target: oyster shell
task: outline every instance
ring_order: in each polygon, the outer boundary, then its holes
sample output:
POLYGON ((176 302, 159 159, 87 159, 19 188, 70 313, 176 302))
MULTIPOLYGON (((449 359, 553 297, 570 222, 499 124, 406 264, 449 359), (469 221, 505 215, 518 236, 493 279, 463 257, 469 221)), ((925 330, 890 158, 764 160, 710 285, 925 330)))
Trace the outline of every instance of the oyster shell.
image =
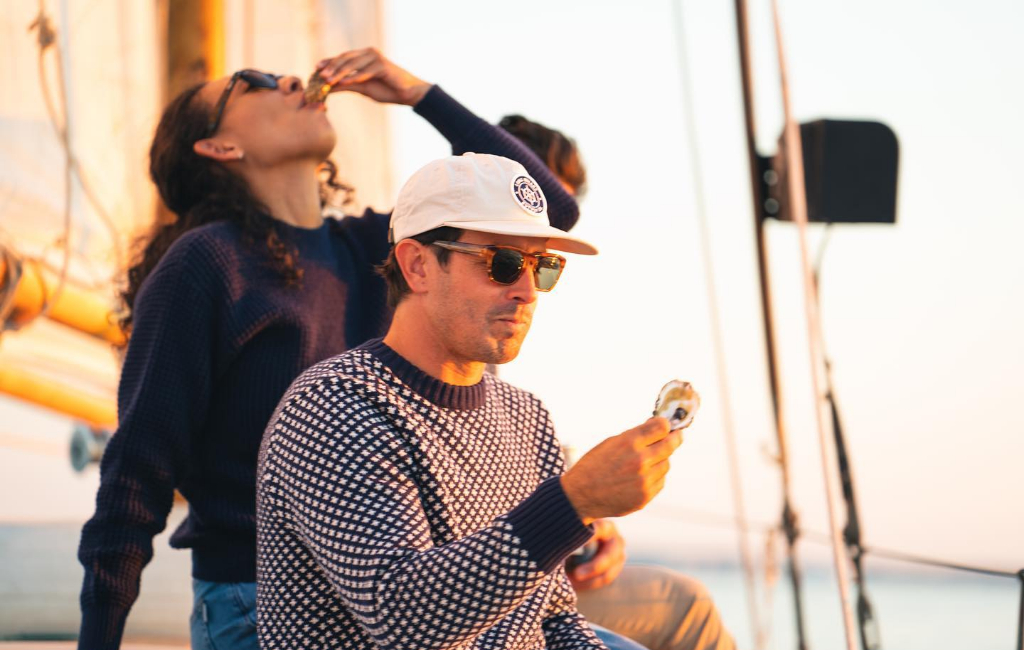
POLYGON ((332 87, 318 72, 314 72, 309 78, 304 93, 304 102, 307 104, 324 102, 331 91, 332 87))
POLYGON ((653 415, 667 418, 670 423, 670 429, 673 431, 686 428, 692 423, 694 416, 700 405, 700 397, 689 382, 673 380, 663 386, 658 397, 654 410, 653 415))

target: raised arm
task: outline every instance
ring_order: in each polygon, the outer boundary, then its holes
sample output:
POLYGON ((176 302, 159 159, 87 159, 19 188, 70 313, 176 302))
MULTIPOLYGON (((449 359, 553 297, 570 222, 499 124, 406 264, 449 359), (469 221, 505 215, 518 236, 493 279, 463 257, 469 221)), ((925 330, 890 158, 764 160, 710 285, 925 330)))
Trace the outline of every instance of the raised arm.
POLYGON ((334 91, 354 91, 380 102, 410 105, 420 115, 432 124, 451 144, 453 154, 460 155, 465 152, 484 153, 503 156, 520 162, 540 185, 548 201, 548 214, 552 226, 569 231, 579 219, 579 207, 573 196, 569 194, 543 161, 513 136, 477 116, 447 94, 439 87, 423 81, 390 61, 374 48, 348 51, 334 58, 321 60, 317 68, 328 83, 334 85, 334 91))

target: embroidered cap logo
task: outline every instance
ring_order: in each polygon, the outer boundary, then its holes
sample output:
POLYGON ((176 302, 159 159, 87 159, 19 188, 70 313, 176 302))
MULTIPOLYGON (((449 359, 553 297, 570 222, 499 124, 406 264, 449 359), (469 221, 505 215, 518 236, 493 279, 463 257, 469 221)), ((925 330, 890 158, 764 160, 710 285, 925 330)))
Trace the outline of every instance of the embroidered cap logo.
POLYGON ((544 212, 546 207, 546 201, 543 193, 540 187, 530 176, 519 175, 512 179, 511 188, 512 194, 517 204, 526 211, 532 214, 540 214, 544 212))

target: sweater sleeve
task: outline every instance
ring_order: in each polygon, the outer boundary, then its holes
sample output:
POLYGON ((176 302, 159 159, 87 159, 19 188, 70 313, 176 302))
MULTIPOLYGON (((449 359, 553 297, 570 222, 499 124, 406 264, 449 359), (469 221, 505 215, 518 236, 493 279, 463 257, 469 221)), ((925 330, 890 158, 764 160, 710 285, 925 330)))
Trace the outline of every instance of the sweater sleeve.
POLYGON ((590 536, 592 530, 582 524, 562 490, 558 476, 547 480, 510 512, 495 519, 490 526, 446 544, 435 546, 416 482, 403 467, 404 445, 369 405, 355 408, 352 394, 313 389, 284 401, 268 432, 268 450, 259 491, 261 510, 278 504, 288 524, 280 524, 295 531, 346 606, 381 648, 446 648, 487 631, 529 597, 561 562, 590 536), (325 416, 325 409, 343 408, 346 416, 325 416), (342 459, 333 450, 345 450, 342 459))
POLYGON ((556 583, 550 609, 543 622, 543 628, 547 650, 575 650, 583 648, 606 648, 576 607, 576 595, 564 572, 564 568, 559 568, 561 574, 556 583))
POLYGON ((477 116, 435 84, 413 110, 430 122, 452 145, 453 154, 458 155, 469 152, 499 155, 520 162, 541 187, 548 202, 548 215, 552 226, 568 231, 575 225, 579 217, 579 207, 574 197, 569 194, 543 161, 512 135, 477 116))
POLYGON ((85 571, 80 600, 82 611, 79 648, 118 648, 127 615, 138 595, 141 572, 153 555, 152 538, 164 529, 173 500, 174 490, 185 470, 192 437, 205 417, 210 388, 213 311, 209 277, 199 271, 195 258, 179 248, 170 250, 146 281, 135 302, 132 333, 123 366, 118 391, 119 425, 103 455, 95 515, 83 527, 78 554, 85 571))

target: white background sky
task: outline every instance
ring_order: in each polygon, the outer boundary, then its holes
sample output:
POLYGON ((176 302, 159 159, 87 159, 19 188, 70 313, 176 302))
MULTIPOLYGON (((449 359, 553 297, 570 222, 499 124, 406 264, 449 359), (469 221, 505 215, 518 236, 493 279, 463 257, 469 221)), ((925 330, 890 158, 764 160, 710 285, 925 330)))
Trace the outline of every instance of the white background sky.
MULTIPOLYGON (((502 371, 504 378, 536 392, 549 404, 563 439, 585 448, 646 418, 661 383, 675 376, 693 381, 705 397, 702 413, 676 458, 669 486, 649 510, 622 522, 635 549, 653 546, 681 554, 732 554, 732 536, 674 515, 689 510, 729 515, 731 507, 716 364, 713 356, 689 147, 696 146, 702 168, 735 421, 750 515, 759 521, 775 521, 779 513, 780 480, 763 451, 774 446, 759 310, 733 9, 731 1, 687 0, 677 33, 671 2, 482 2, 390 0, 391 57, 424 79, 433 80, 489 121, 515 111, 565 131, 577 140, 588 164, 590 186, 577 232, 602 247, 597 259, 573 258, 556 292, 543 297, 522 357, 502 371), (679 32, 692 70, 697 142, 686 139, 677 39, 679 32)), ((901 146, 897 226, 835 226, 825 258, 822 291, 824 325, 857 484, 867 543, 1014 571, 1024 565, 1024 482, 1020 368, 1024 359, 1021 281, 1024 276, 1024 200, 1020 195, 1024 61, 1019 35, 1024 29, 1024 5, 1018 2, 831 2, 788 0, 781 2, 795 114, 803 121, 821 117, 880 120, 895 129, 901 146)), ((808 529, 828 528, 813 412, 796 234, 789 224, 769 224, 768 238, 796 505, 808 529)), ((759 129, 762 151, 772 152, 782 124, 768 2, 754 3, 752 10, 759 129)), ((395 118, 396 187, 426 160, 445 153, 445 142, 416 116, 398 108, 395 118)))

